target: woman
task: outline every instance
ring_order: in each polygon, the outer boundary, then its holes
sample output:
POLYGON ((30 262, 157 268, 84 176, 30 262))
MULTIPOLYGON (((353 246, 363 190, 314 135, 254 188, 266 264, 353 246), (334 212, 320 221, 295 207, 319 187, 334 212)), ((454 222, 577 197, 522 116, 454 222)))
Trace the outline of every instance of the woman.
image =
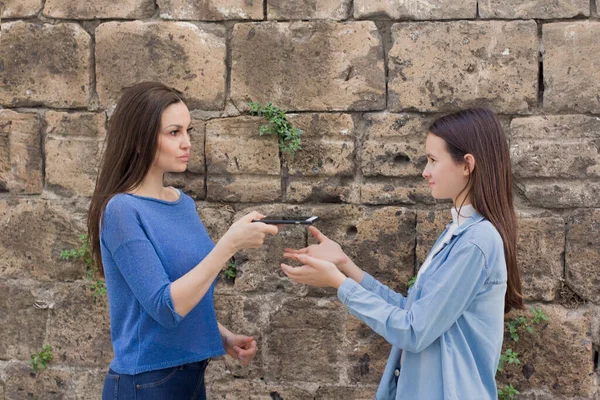
POLYGON ((146 82, 128 88, 118 103, 110 121, 104 157, 88 214, 88 232, 93 259, 106 279, 114 357, 104 383, 103 399, 205 399, 204 371, 210 359, 227 353, 247 365, 256 354, 257 346, 252 337, 234 334, 217 322, 213 302, 215 280, 223 265, 240 249, 261 247, 266 234, 277 234, 277 227, 250 221, 265 217, 254 211, 234 223, 216 245, 212 242, 197 214, 194 201, 180 190, 162 185, 164 172, 185 172, 191 149, 190 134, 192 130, 190 114, 180 92, 160 83, 146 82))
POLYGON ((438 239, 419 271, 416 282, 405 297, 389 289, 353 263, 337 244, 314 228, 309 228, 320 243, 300 250, 285 249, 284 257, 298 260, 305 265, 296 268, 282 263, 282 270, 293 280, 312 285, 338 288, 338 296, 351 312, 393 345, 376 397, 380 400, 397 399, 497 399, 495 377, 502 346, 504 313, 513 308, 523 309, 520 278, 516 258, 516 218, 513 206, 511 169, 507 141, 497 117, 487 109, 470 109, 442 117, 433 124, 426 139, 427 164, 423 172, 435 199, 453 199, 452 221, 438 239))

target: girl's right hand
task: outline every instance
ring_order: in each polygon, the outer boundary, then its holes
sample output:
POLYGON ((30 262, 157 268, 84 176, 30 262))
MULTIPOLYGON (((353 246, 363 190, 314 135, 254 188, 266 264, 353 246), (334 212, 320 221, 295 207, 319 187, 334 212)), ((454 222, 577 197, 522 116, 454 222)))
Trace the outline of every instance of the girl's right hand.
POLYGON ((319 241, 319 245, 313 245, 300 249, 285 248, 283 256, 292 259, 297 259, 297 254, 305 254, 318 259, 330 262, 336 265, 340 271, 345 272, 344 270, 346 266, 350 261, 349 257, 344 252, 339 244, 327 237, 316 228, 311 225, 308 229, 313 236, 319 241))
POLYGON ((231 246, 234 252, 242 249, 257 248, 261 247, 264 241, 266 234, 276 235, 278 232, 278 227, 275 225, 271 225, 260 222, 251 222, 254 220, 263 219, 265 216, 255 211, 253 211, 233 223, 221 240, 223 240, 231 246))

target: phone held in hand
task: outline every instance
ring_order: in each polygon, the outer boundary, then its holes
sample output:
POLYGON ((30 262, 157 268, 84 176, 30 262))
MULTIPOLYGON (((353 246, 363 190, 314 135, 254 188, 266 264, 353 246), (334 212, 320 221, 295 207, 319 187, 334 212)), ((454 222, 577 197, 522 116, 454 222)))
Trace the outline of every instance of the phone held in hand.
POLYGON ((307 225, 311 225, 320 218, 317 216, 303 217, 305 216, 267 216, 263 219, 252 220, 252 222, 260 222, 268 224, 273 224, 277 225, 284 224, 307 225))

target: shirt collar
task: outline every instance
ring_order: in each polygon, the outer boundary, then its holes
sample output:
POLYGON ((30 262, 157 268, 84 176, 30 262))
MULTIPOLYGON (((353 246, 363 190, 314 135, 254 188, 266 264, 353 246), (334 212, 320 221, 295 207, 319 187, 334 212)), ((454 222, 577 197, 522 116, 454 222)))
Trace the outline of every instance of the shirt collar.
POLYGON ((470 204, 464 205, 460 208, 460 216, 458 211, 454 206, 451 210, 452 218, 454 223, 459 227, 466 222, 466 220, 473 216, 476 212, 475 208, 470 204))
MULTIPOLYGON (((465 206, 463 206, 461 210, 461 219, 460 217, 461 222, 460 226, 457 227, 452 234, 452 236, 457 236, 470 227, 470 226, 480 222, 485 219, 483 215, 481 215, 478 211, 473 208, 473 212, 471 216, 463 220, 465 216, 465 206)), ((453 224, 453 222, 447 225, 444 234, 453 224)))

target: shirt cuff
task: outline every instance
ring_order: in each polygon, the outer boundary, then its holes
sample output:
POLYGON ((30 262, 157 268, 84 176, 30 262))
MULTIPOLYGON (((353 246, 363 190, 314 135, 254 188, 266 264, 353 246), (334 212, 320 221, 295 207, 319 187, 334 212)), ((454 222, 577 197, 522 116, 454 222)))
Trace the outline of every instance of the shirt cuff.
POLYGON ((361 286, 367 290, 372 292, 375 288, 377 284, 377 280, 367 272, 364 272, 364 276, 360 283, 361 286))
POLYGON ((347 306, 350 301, 350 299, 354 293, 360 286, 359 284, 350 278, 346 278, 339 287, 337 291, 338 297, 341 300, 343 304, 347 306))

